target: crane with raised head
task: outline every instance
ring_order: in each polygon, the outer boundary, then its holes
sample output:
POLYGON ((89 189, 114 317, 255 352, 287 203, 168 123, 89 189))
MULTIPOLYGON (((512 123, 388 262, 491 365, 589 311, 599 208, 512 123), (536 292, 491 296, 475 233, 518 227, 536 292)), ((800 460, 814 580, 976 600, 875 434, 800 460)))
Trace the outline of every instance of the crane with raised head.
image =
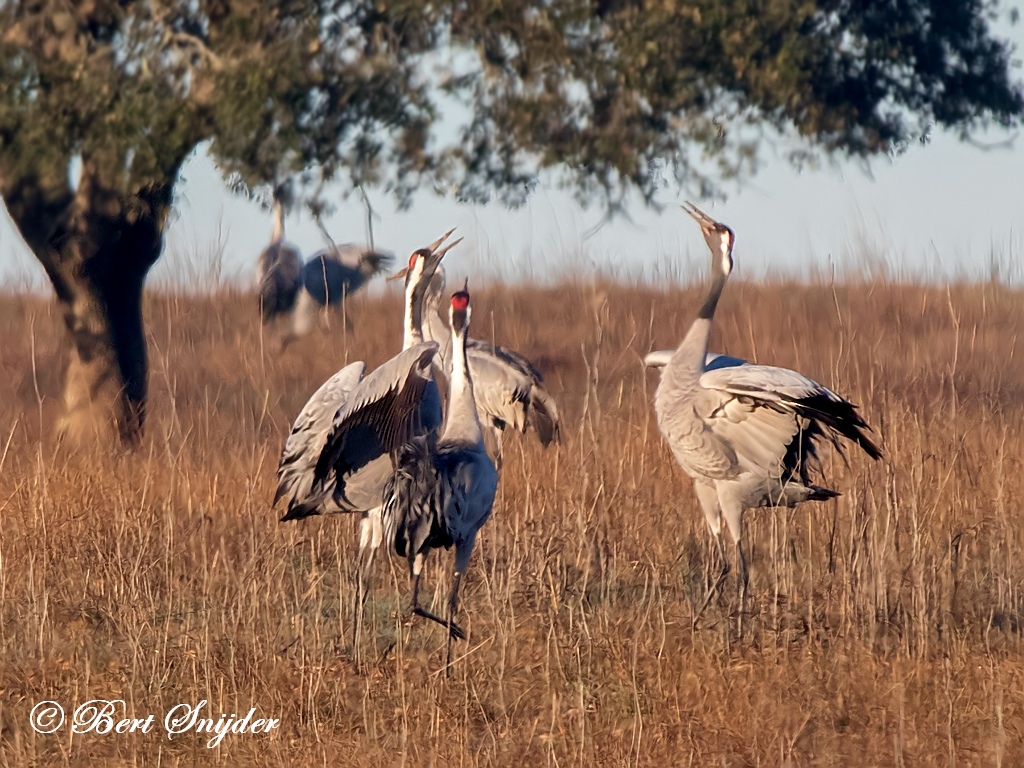
MULTIPOLYGON (((508 348, 476 339, 466 338, 466 355, 474 386, 475 402, 479 419, 492 440, 496 458, 500 459, 503 431, 510 427, 522 433, 532 426, 543 446, 547 446, 560 438, 560 420, 557 405, 545 386, 542 375, 526 357, 508 348)), ((445 284, 445 273, 442 265, 435 272, 428 285, 424 309, 423 336, 440 344, 439 358, 445 370, 451 367, 452 351, 451 333, 439 312, 445 284)))
POLYGON ((286 441, 278 466, 278 487, 273 504, 284 500, 288 506, 282 520, 292 520, 329 512, 366 512, 380 507, 380 492, 392 469, 389 453, 410 436, 439 426, 442 420, 440 399, 431 371, 437 344, 423 341, 419 328, 426 281, 458 240, 441 249, 451 230, 428 247, 411 254, 408 268, 400 274, 405 277, 404 327, 402 352, 367 375, 365 363, 356 361, 337 372, 314 393, 299 414, 286 441))
POLYGON ((694 480, 695 490, 722 561, 722 570, 693 619, 694 626, 728 574, 729 566, 722 538, 723 518, 735 545, 739 569, 740 629, 748 575, 743 543, 743 512, 750 507, 792 507, 804 501, 824 501, 840 494, 812 482, 812 473, 821 468, 817 450, 825 439, 841 452, 840 437, 852 441, 874 460, 883 454, 868 435, 870 429, 853 404, 824 386, 790 369, 747 363, 736 358, 716 357, 709 360, 708 345, 715 309, 733 267, 734 232, 690 204, 683 209, 698 222, 712 255, 710 285, 704 302, 684 339, 664 364, 654 403, 659 427, 680 466, 694 480))
POLYGON ((257 292, 263 325, 267 325, 277 317, 291 313, 295 306, 297 296, 301 287, 302 262, 300 253, 295 247, 284 242, 284 208, 281 200, 275 199, 273 203, 273 226, 270 243, 261 253, 257 261, 257 292))
POLYGON ((412 583, 411 612, 448 627, 447 661, 450 665, 452 638, 464 638, 464 632, 455 622, 460 584, 469 562, 477 535, 490 516, 497 489, 498 473, 484 446, 483 433, 474 396, 475 387, 468 361, 467 342, 471 312, 468 286, 452 295, 449 314, 452 346, 448 406, 443 429, 439 436, 428 434, 407 442, 398 450, 395 468, 384 489, 382 514, 385 539, 399 555, 408 559, 412 583), (419 605, 419 588, 423 565, 430 550, 455 546, 455 565, 446 618, 442 619, 419 605))
POLYGON ((335 374, 311 397, 296 420, 282 453, 278 471, 279 483, 274 503, 286 498, 288 507, 281 521, 292 520, 329 512, 361 512, 358 559, 356 569, 357 587, 353 623, 353 644, 357 649, 365 591, 365 574, 383 537, 380 512, 382 488, 393 470, 392 453, 411 437, 436 431, 442 422, 442 406, 433 371, 437 343, 423 340, 420 330, 426 284, 447 252, 460 242, 461 238, 440 248, 455 229, 450 230, 429 246, 411 253, 408 265, 395 278, 405 277, 405 292, 402 351, 366 376, 364 362, 353 363, 335 374))

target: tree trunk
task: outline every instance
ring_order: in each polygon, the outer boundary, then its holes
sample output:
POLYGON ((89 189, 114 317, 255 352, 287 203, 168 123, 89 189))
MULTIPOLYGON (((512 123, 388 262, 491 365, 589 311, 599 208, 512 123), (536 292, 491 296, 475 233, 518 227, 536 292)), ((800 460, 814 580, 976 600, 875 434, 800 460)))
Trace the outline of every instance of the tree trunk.
POLYGON ((115 436, 127 448, 137 447, 142 437, 147 393, 147 355, 141 307, 144 278, 161 253, 166 214, 170 206, 173 183, 151 185, 124 197, 101 187, 86 167, 74 197, 48 194, 38 186, 23 184, 6 194, 9 212, 45 269, 58 297, 72 342, 64 389, 64 413, 57 427, 60 433, 75 441, 97 437, 105 440, 115 436))

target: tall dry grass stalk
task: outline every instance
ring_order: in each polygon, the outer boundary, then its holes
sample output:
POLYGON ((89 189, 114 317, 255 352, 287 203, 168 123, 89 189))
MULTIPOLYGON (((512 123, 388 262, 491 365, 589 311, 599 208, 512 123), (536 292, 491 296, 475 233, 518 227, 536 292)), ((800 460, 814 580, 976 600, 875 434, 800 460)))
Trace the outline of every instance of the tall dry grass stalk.
MULTIPOLYGON (((305 338, 278 359, 263 341, 252 297, 228 292, 201 299, 156 294, 147 298, 152 398, 144 450, 124 457, 72 452, 51 437, 59 408, 63 330, 48 302, 14 295, 0 299, 0 512, 0 762, 6 765, 185 765, 189 764, 480 765, 1024 765, 1024 686, 1021 494, 1024 483, 1024 363, 1016 347, 1024 313, 1022 294, 992 284, 933 288, 877 282, 833 285, 731 284, 718 313, 714 349, 799 370, 851 397, 878 430, 889 459, 876 464, 857 454, 827 461, 828 481, 844 495, 831 503, 747 514, 752 579, 746 635, 734 637, 735 582, 709 609, 700 631, 688 627, 709 580, 710 545, 691 487, 660 438, 649 403, 657 380, 639 362, 645 351, 675 345, 691 320, 697 290, 658 291, 609 283, 538 290, 497 286, 474 294, 477 325, 536 360, 565 413, 564 445, 545 452, 530 438, 508 438, 499 497, 468 574, 461 617, 469 633, 449 680, 441 673, 445 634, 425 621, 406 625, 407 585, 402 562, 378 561, 364 626, 364 666, 357 668, 350 642, 356 520, 344 516, 282 526, 268 507, 279 449, 292 419, 313 389, 342 364, 360 358, 374 366, 398 350, 401 332, 395 296, 352 301, 353 331, 305 338), (269 736, 230 736, 214 751, 197 735, 38 735, 28 725, 29 709, 44 698, 72 706, 92 698, 122 699, 137 717, 208 699, 212 710, 279 717, 283 726, 269 736)), ((429 564, 427 598, 441 606, 450 575, 450 554, 429 564)))

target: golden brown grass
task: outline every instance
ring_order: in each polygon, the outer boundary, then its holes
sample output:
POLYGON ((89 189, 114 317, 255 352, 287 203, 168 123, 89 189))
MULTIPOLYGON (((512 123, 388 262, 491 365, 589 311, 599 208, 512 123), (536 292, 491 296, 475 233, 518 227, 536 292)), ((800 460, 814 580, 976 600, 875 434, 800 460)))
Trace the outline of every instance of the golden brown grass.
MULTIPOLYGON (((537 289, 499 287, 474 293, 474 334, 508 343, 537 361, 565 412, 565 444, 545 452, 531 436, 509 439, 496 512, 481 537, 465 586, 462 619, 470 635, 448 680, 441 673, 445 634, 426 622, 404 623, 408 594, 403 562, 378 560, 364 635, 365 668, 355 666, 349 637, 356 520, 343 516, 283 526, 269 509, 278 452, 292 419, 313 389, 344 362, 363 358, 373 366, 396 351, 401 336, 396 298, 356 300, 353 329, 308 337, 279 358, 261 335, 252 297, 226 293, 209 300, 151 294, 147 309, 151 357, 151 407, 143 451, 116 458, 56 445, 51 435, 59 404, 63 330, 55 309, 43 300, 8 295, 0 301, 0 502, 0 762, 6 765, 597 765, 1024 765, 1024 686, 1021 494, 1024 484, 1024 363, 1016 349, 1024 296, 1000 286, 804 285, 731 284, 719 312, 714 349, 800 370, 854 399, 879 432, 889 459, 876 464, 860 454, 825 462, 829 483, 845 494, 831 503, 747 514, 753 594, 744 638, 735 637, 735 581, 692 633, 688 619, 706 589, 709 542, 691 487, 662 442, 649 404, 657 378, 640 367, 642 353, 676 344, 693 315, 696 290, 661 291, 608 284, 537 289), (129 716, 157 715, 158 726, 148 735, 36 735, 27 722, 33 703, 52 698, 69 707, 93 698, 125 699, 129 716), (229 736, 213 751, 194 733, 169 740, 158 724, 171 706, 206 699, 215 714, 248 711, 283 720, 272 735, 229 736)), ((428 567, 428 599, 443 600, 452 562, 446 552, 428 567)))

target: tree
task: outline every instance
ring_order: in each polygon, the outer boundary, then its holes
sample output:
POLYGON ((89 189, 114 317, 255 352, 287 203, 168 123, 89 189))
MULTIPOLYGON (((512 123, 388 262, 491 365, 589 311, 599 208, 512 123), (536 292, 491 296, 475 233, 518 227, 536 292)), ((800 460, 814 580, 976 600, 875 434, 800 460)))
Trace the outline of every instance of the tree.
POLYGON ((418 187, 454 183, 465 199, 484 199, 498 189, 513 203, 527 195, 539 169, 555 166, 580 195, 614 207, 632 186, 649 202, 666 181, 691 187, 748 169, 766 127, 804 139, 800 150, 866 156, 891 149, 938 124, 968 134, 992 121, 1014 125, 1022 113, 1022 94, 1009 75, 1010 47, 992 36, 988 24, 998 9, 989 0, 892 0, 883 4, 866 0, 434 0, 277 0, 79 0, 0 0, 0 192, 14 221, 53 282, 73 343, 65 390, 65 429, 80 434, 114 423, 124 444, 137 444, 144 422, 147 373, 140 298, 146 273, 159 254, 178 169, 199 142, 209 140, 222 167, 246 185, 278 184, 305 173, 327 181, 340 173, 356 185, 381 184, 406 201, 418 187), (453 138, 436 129, 451 98, 469 108, 469 118, 453 138), (81 182, 74 188, 67 177, 71 158, 81 158, 81 182))

